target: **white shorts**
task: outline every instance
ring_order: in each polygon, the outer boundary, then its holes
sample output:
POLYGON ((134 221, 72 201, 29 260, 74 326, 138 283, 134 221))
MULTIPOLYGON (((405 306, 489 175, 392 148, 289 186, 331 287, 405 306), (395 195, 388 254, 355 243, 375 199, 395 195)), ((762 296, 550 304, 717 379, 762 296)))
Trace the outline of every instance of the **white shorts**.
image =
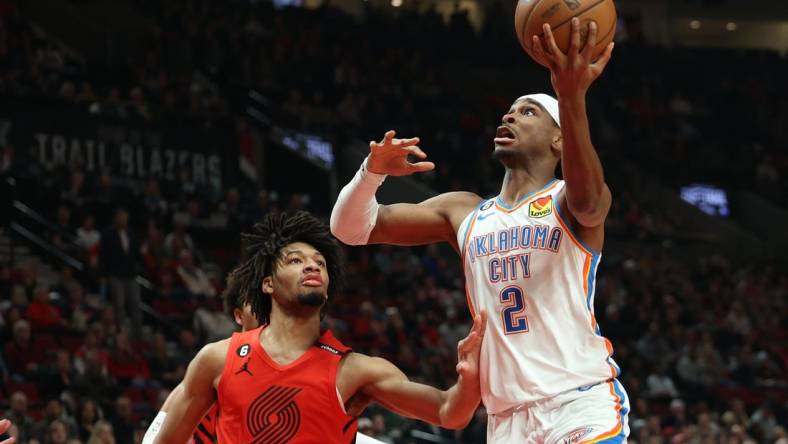
POLYGON ((526 443, 553 444, 599 443, 626 443, 629 434, 628 415, 630 408, 628 396, 620 383, 615 379, 606 382, 565 392, 551 398, 526 404, 495 414, 488 416, 487 437, 487 444, 522 444, 526 443))

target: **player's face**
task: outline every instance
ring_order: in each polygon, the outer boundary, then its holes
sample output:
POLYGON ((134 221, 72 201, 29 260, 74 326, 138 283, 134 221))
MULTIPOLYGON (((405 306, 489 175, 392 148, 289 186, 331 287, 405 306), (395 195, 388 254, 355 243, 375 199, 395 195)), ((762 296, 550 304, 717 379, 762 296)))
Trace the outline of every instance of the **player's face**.
POLYGON ((247 303, 248 304, 244 304, 242 309, 236 308, 234 310, 234 314, 235 322, 242 327, 242 330, 245 331, 251 330, 256 328, 259 326, 259 322, 256 317, 251 310, 251 305, 247 303))
POLYGON ((495 149, 495 157, 502 160, 508 157, 513 157, 523 154, 532 154, 541 152, 549 153, 557 136, 560 136, 560 130, 555 124, 550 116, 539 104, 527 99, 515 101, 507 113, 503 116, 501 126, 498 127, 494 141, 495 149))
POLYGON ((326 260, 320 252, 310 245, 297 241, 282 248, 280 257, 273 275, 263 280, 263 291, 272 295, 275 302, 283 306, 301 309, 310 308, 319 310, 326 301, 329 282, 326 260))

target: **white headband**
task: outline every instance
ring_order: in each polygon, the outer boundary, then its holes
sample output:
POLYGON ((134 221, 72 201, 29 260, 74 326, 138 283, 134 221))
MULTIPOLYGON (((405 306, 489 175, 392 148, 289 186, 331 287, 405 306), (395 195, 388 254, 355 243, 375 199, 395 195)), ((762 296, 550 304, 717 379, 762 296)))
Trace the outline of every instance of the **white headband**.
POLYGON ((549 95, 540 93, 538 94, 533 94, 525 95, 520 97, 515 101, 525 100, 527 99, 535 102, 541 105, 545 110, 552 118, 556 124, 560 127, 560 120, 558 102, 555 98, 549 95))

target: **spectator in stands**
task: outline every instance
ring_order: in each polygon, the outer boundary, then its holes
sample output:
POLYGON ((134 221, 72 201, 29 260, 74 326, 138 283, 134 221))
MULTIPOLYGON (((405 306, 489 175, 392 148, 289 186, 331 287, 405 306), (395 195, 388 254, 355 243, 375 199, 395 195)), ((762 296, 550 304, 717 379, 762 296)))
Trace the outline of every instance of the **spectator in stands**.
POLYGON ((164 216, 168 214, 169 204, 162 194, 160 188, 158 180, 154 178, 151 178, 146 182, 142 198, 142 203, 145 209, 147 218, 153 218, 155 221, 160 222, 164 220, 164 216))
POLYGON ((72 231, 71 220, 72 215, 71 210, 67 205, 60 205, 57 209, 54 227, 50 236, 50 240, 52 244, 61 250, 67 251, 70 249, 71 229, 72 231))
POLYGON ((192 296, 215 297, 216 292, 203 270, 194 264, 194 259, 191 251, 187 249, 183 249, 180 253, 179 258, 179 263, 176 271, 181 281, 192 296))
POLYGON ((86 189, 85 178, 85 174, 83 170, 79 168, 75 168, 70 172, 69 182, 65 190, 60 195, 61 199, 77 208, 82 206, 88 194, 88 190, 86 189))
POLYGON ((183 374, 178 371, 178 366, 169 350, 165 335, 159 332, 154 335, 152 345, 146 354, 147 364, 152 374, 160 381, 166 385, 171 386, 175 386, 180 381, 183 374))
POLYGON ((76 244, 82 248, 83 252, 82 256, 89 267, 95 270, 98 266, 99 247, 101 236, 98 230, 95 229, 95 218, 90 212, 83 217, 81 226, 77 230, 77 235, 76 244))
POLYGON ((146 362, 142 356, 132 345, 127 333, 121 330, 115 337, 115 344, 109 356, 108 370, 109 374, 126 384, 143 385, 150 379, 150 372, 146 362))
POLYGON ((176 260, 179 257, 180 251, 184 249, 193 250, 194 248, 194 243, 190 235, 186 231, 186 224, 182 217, 175 217, 173 221, 174 225, 174 230, 165 237, 164 244, 165 253, 176 260))
POLYGON ((72 435, 69 434, 67 425, 60 419, 55 419, 49 423, 44 437, 39 441, 43 444, 67 444, 67 442, 72 435))
POLYGON ((98 422, 102 419, 103 416, 96 402, 90 398, 83 398, 77 411, 76 419, 78 431, 78 437, 82 442, 87 442, 94 431, 98 422))
POLYGON ((50 301, 50 292, 48 288, 44 286, 39 286, 35 289, 33 299, 27 308, 25 316, 30 322, 32 327, 38 331, 53 331, 57 329, 68 325, 67 321, 62 317, 60 311, 57 306, 50 301))
MULTIPOLYGON (((126 396, 119 396, 115 404, 115 411, 111 421, 115 442, 118 444, 133 444, 134 431, 137 426, 133 416, 132 402, 130 398, 126 396)), ((95 428, 100 429, 99 424, 95 428)))
POLYGON ((112 398, 117 393, 118 385, 109 377, 107 367, 102 359, 102 351, 94 349, 89 349, 84 356, 84 369, 77 377, 74 384, 74 390, 83 396, 105 402, 112 398))
POLYGON ((178 342, 174 356, 174 361, 180 365, 185 369, 197 353, 198 349, 196 338, 191 329, 181 329, 178 338, 178 342))
POLYGON ((43 443, 51 442, 53 429, 53 424, 60 423, 57 431, 57 437, 60 438, 57 442, 62 443, 70 436, 76 436, 77 429, 76 424, 71 417, 67 414, 61 401, 56 398, 47 400, 43 418, 34 425, 33 430, 33 436, 43 443), (62 430, 58 429, 62 425, 62 430), (60 434, 65 435, 61 438, 60 434))
POLYGON ((68 391, 71 396, 76 395, 73 391, 75 382, 78 375, 72 364, 71 355, 68 350, 58 350, 55 354, 55 360, 54 365, 41 372, 40 376, 41 382, 40 387, 43 395, 47 397, 55 398, 60 396, 68 391))
POLYGON ((30 323, 23 319, 19 319, 13 325, 13 340, 6 344, 4 350, 4 354, 7 360, 8 368, 13 378, 24 380, 25 375, 36 371, 40 363, 43 363, 43 351, 32 345, 31 338, 31 330, 30 323))
POLYGON ((9 410, 4 413, 3 417, 8 419, 18 428, 19 438, 17 442, 22 443, 26 441, 32 437, 33 428, 35 424, 34 420, 28 413, 28 399, 24 392, 18 391, 11 394, 9 410))
POLYGON ((779 425, 772 406, 772 403, 767 401, 754 412, 750 418, 750 422, 756 434, 762 442, 773 442, 776 438, 777 426, 779 425))
POLYGON ((63 318, 66 320, 68 328, 76 332, 84 332, 87 328, 88 322, 93 315, 93 309, 87 305, 85 301, 84 288, 80 283, 75 281, 68 285, 66 298, 61 298, 61 304, 60 308, 63 318))
POLYGON ((138 273, 139 259, 139 246, 133 233, 129 228, 129 213, 123 208, 119 208, 115 214, 113 226, 102 233, 100 247, 99 263, 101 272, 107 279, 117 321, 121 326, 130 320, 131 332, 135 337, 139 337, 141 333, 141 307, 140 289, 135 279, 138 273))
POLYGON ((86 444, 114 444, 116 443, 114 430, 112 424, 103 420, 99 420, 96 424, 89 438, 86 442, 86 444))
POLYGON ((163 271, 171 268, 171 261, 165 256, 164 249, 164 236, 154 220, 149 220, 148 223, 146 236, 141 247, 141 253, 146 277, 158 285, 161 283, 161 275, 163 271))

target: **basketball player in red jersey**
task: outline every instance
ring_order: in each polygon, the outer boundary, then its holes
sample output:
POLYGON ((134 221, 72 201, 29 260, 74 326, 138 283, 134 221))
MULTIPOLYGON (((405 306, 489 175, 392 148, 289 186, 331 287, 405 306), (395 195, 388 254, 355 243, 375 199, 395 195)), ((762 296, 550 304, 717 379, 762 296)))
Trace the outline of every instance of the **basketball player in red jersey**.
MULTIPOLYGON (((227 285, 223 295, 225 310, 241 328, 241 331, 248 331, 259 327, 260 323, 251 310, 251 306, 241 292, 240 285, 230 275, 227 280, 227 285)), ((191 442, 195 444, 212 443, 216 442, 215 423, 218 411, 217 404, 214 404, 199 423, 194 431, 191 442)), ((183 384, 178 384, 164 402, 159 412, 147 430, 142 444, 152 444, 158 433, 171 404, 180 395, 183 388, 183 384)), ((347 411, 353 416, 359 416, 369 403, 369 397, 359 394, 350 399, 347 404, 347 411)), ((363 435, 359 434, 359 439, 370 439, 363 435)))
POLYGON ((326 300, 335 294, 342 276, 341 249, 325 225, 307 213, 300 212, 291 217, 269 215, 244 237, 249 241, 249 259, 232 274, 250 300, 253 314, 266 325, 204 347, 189 365, 181 393, 174 398, 155 443, 181 444, 188 439, 200 418, 214 402, 218 403, 217 439, 222 443, 350 443, 356 440, 356 419, 345 412, 344 401, 360 392, 395 412, 448 428, 462 428, 469 422, 479 402, 478 358, 486 321, 486 313, 476 315, 470 335, 458 344, 458 382, 447 391, 412 382, 389 361, 352 352, 328 331, 320 331, 320 320, 326 300))

